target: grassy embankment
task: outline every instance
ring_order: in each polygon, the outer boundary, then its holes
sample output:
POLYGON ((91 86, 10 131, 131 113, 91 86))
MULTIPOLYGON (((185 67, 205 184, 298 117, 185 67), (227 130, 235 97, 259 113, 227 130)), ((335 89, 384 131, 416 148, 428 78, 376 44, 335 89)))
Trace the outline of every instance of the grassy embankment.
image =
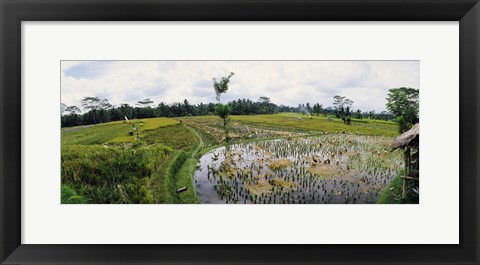
POLYGON ((113 122, 66 132, 62 129, 62 158, 61 165, 62 187, 62 203, 167 203, 182 202, 181 197, 189 196, 189 202, 195 202, 195 194, 190 175, 181 174, 182 167, 185 161, 184 157, 189 155, 199 143, 197 138, 193 132, 185 126, 172 119, 164 118, 133 120, 129 123, 113 122), (188 183, 186 192, 180 195, 176 194, 176 189, 183 185, 188 183), (134 122, 137 129, 133 136, 128 135, 134 122), (136 140, 136 131, 140 137, 136 140))
POLYGON ((407 181, 407 190, 406 197, 402 198, 403 181, 400 177, 404 173, 399 171, 399 175, 393 179, 390 183, 385 189, 376 204, 419 204, 419 198, 418 194, 413 191, 413 189, 418 182, 412 181, 407 181))

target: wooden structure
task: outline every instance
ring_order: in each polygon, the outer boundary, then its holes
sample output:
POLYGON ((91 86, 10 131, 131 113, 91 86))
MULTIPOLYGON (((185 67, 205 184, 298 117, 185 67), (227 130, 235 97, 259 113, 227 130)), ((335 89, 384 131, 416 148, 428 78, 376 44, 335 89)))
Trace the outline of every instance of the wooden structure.
POLYGON ((419 124, 416 124, 409 130, 405 132, 399 136, 393 141, 391 145, 392 151, 400 148, 404 148, 404 176, 402 176, 403 182, 402 197, 405 198, 406 196, 406 186, 407 180, 419 180, 419 124))

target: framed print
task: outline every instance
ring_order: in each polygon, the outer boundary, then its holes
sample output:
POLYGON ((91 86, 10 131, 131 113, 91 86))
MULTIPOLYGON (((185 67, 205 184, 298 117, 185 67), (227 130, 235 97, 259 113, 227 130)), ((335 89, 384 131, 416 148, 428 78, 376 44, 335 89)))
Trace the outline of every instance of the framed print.
POLYGON ((190 263, 300 264, 305 263, 423 263, 478 264, 478 225, 479 15, 479 1, 248 1, 43 1, 1 1, 1 6, 1 191, 0 264, 49 263, 84 264, 114 263, 151 264, 190 263))

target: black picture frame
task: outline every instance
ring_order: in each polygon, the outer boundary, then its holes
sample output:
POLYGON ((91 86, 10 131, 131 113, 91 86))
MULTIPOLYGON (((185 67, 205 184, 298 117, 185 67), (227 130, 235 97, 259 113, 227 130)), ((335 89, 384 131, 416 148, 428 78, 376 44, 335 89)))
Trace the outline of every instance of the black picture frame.
MULTIPOLYGON (((114 0, 0 0, 0 32, 1 36, 0 63, 0 222, 0 264, 216 264, 301 264, 306 263, 333 264, 479 264, 479 193, 479 139, 480 11, 479 0, 272 0, 114 0), (459 21, 460 31, 460 141, 460 244, 456 245, 25 245, 21 243, 21 159, 22 155, 21 100, 21 21, 146 21, 150 20, 193 21, 209 20, 214 21, 324 21, 459 21)), ((412 217, 413 226, 416 220, 412 217)))

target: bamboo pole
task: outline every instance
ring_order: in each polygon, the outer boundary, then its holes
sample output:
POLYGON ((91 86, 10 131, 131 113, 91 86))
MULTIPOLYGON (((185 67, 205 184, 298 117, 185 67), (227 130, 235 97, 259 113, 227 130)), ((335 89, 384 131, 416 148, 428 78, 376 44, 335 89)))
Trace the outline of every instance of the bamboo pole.
POLYGON ((416 177, 406 176, 401 176, 402 179, 413 180, 418 180, 420 179, 416 177))
POLYGON ((406 185, 407 177, 409 177, 410 173, 409 171, 410 167, 410 148, 408 147, 406 147, 404 154, 404 174, 403 181, 402 194, 402 198, 405 198, 406 196, 406 185))

